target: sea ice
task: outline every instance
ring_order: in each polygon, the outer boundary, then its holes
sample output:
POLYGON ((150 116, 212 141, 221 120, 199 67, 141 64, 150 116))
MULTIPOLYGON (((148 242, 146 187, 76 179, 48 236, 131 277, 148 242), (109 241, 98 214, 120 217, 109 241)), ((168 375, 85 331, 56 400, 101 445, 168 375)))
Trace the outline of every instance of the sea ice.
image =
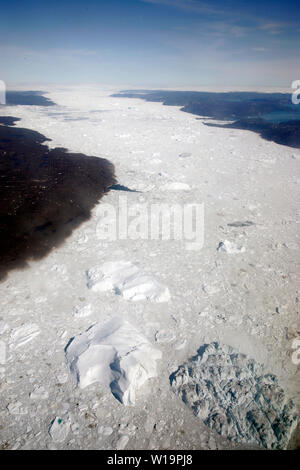
POLYGON ((42 386, 36 386, 30 394, 30 398, 34 400, 42 400, 47 399, 49 395, 47 390, 42 386))
POLYGON ((1 320, 0 323, 0 334, 6 333, 4 332, 8 329, 8 325, 5 322, 1 320))
POLYGON ((100 426, 98 429, 98 434, 105 435, 103 436, 108 436, 112 434, 113 432, 113 428, 109 426, 100 426))
POLYGON ((175 350, 180 350, 185 348, 186 344, 186 338, 180 338, 175 342, 174 347, 175 350))
POLYGON ((191 157, 192 154, 189 152, 186 152, 179 154, 179 157, 182 158, 186 158, 191 157))
POLYGON ((216 286, 215 285, 203 284, 202 287, 202 289, 206 294, 211 295, 215 294, 215 293, 219 292, 220 289, 216 286))
POLYGON ((74 338, 66 348, 66 357, 71 371, 75 376, 80 389, 96 382, 109 386, 113 394, 125 405, 133 405, 135 401, 135 392, 150 378, 156 376, 156 361, 161 358, 161 352, 152 346, 150 342, 143 336, 128 322, 116 317, 103 325, 96 324, 82 334, 74 338))
POLYGON ((245 252, 245 247, 243 246, 239 246, 234 243, 227 240, 223 241, 225 242, 220 242, 216 251, 223 252, 230 254, 234 254, 241 253, 245 252))
POLYGON ((170 294, 168 288, 159 283, 149 275, 142 273, 133 263, 126 261, 117 261, 113 262, 108 262, 99 267, 89 269, 87 272, 87 286, 94 291, 101 292, 112 291, 122 296, 127 300, 135 301, 144 300, 150 300, 154 302, 165 302, 170 300, 170 294))
POLYGON ((6 362, 6 343, 4 341, 0 340, 0 364, 5 364, 6 362))
POLYGON ((65 440, 69 433, 70 429, 70 421, 68 417, 64 418, 56 417, 51 424, 49 429, 49 433, 53 440, 53 441, 58 442, 62 442, 65 440))
POLYGON ((163 343, 168 343, 174 340, 174 335, 172 331, 168 330, 160 330, 156 332, 155 337, 156 342, 163 343))
POLYGON ((91 315, 92 311, 92 306, 91 304, 87 304, 87 305, 73 307, 72 311, 72 315, 76 318, 83 318, 88 316, 91 315))
POLYGON ((18 401, 10 403, 7 406, 7 408, 10 414, 17 415, 24 415, 28 413, 28 411, 26 407, 24 407, 22 403, 18 401))
POLYGON ((190 190, 190 186, 188 184, 180 182, 170 182, 172 183, 167 183, 160 188, 162 190, 176 191, 179 190, 190 190))
POLYGON ((129 441, 129 437, 125 435, 122 435, 118 441, 117 441, 116 445, 116 449, 119 450, 124 450, 127 445, 129 441))
POLYGON ((40 330, 37 324, 32 323, 29 324, 25 324, 12 330, 11 334, 10 335, 10 348, 12 349, 16 349, 20 347, 33 340, 40 332, 40 330))

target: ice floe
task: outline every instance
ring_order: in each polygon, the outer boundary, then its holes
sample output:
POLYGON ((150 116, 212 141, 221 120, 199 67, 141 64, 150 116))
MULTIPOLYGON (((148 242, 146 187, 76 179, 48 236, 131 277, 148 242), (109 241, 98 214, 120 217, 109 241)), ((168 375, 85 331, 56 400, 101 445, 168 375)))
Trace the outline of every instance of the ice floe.
POLYGON ((48 392, 43 386, 39 385, 40 386, 36 386, 30 394, 31 395, 29 395, 32 400, 42 400, 47 399, 49 395, 48 392))
POLYGON ((113 428, 109 426, 103 426, 103 425, 98 428, 98 434, 106 436, 110 436, 113 432, 113 428))
POLYGON ((99 292, 112 291, 116 294, 121 295, 124 299, 133 301, 148 300, 155 302, 166 302, 170 300, 170 293, 168 288, 158 282, 149 275, 141 272, 135 265, 128 261, 117 261, 113 262, 108 262, 99 267, 92 268, 87 271, 87 286, 94 291, 99 292))
POLYGON ((49 435, 52 437, 53 441, 57 442, 59 443, 64 441, 67 437, 69 433, 70 429, 70 421, 68 417, 64 418, 56 417, 51 424, 49 430, 49 435))
POLYGON ((116 444, 116 449, 119 450, 124 450, 127 445, 129 441, 129 437, 125 435, 124 435, 120 437, 116 444))
POLYGON ((74 375, 80 388, 84 388, 91 384, 98 382, 109 387, 114 395, 125 405, 134 405, 136 391, 150 378, 156 376, 156 361, 161 358, 161 352, 157 349, 129 323, 117 317, 103 325, 96 324, 82 334, 75 337, 66 348, 66 357, 71 371, 74 375))
POLYGON ((233 254, 242 253, 246 251, 245 247, 236 244, 227 240, 220 242, 217 249, 218 252, 224 252, 229 254, 233 254))
POLYGON ((211 295, 215 294, 221 290, 215 285, 203 284, 202 287, 203 292, 204 292, 209 295, 211 295))
POLYGON ((7 409, 11 415, 26 415, 28 412, 27 408, 23 406, 23 405, 21 402, 17 401, 16 402, 12 402, 7 405, 7 409))
POLYGON ((155 337, 156 342, 163 343, 168 343, 174 340, 174 335, 172 331, 168 330, 160 330, 156 332, 155 337))
POLYGON ((12 331, 10 335, 10 348, 12 349, 16 349, 24 345, 33 340, 36 336, 40 334, 40 330, 37 324, 32 323, 28 323, 14 329, 12 331))
POLYGON ((87 305, 73 307, 72 311, 72 315, 76 318, 83 318, 88 316, 91 315, 93 309, 91 304, 87 304, 87 305))

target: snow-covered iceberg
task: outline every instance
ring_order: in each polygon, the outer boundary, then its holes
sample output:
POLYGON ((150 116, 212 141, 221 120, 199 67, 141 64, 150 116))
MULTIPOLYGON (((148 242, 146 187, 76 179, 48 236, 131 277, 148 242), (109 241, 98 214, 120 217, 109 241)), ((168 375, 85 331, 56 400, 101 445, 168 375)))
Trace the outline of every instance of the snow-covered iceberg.
POLYGON ((66 348, 66 357, 71 371, 75 376, 78 386, 84 388, 96 382, 109 386, 113 394, 125 405, 134 405, 136 391, 150 378, 156 376, 156 361, 161 358, 161 352, 156 348, 128 322, 117 317, 103 325, 96 324, 85 332, 73 338, 66 348))
POLYGON ((87 286, 94 291, 103 292, 108 291, 112 291, 122 296, 127 300, 135 301, 146 300, 150 300, 154 302, 165 302, 170 300, 170 294, 168 288, 158 282, 149 275, 141 272, 135 265, 128 261, 124 261, 107 262, 99 267, 92 268, 87 271, 87 286))

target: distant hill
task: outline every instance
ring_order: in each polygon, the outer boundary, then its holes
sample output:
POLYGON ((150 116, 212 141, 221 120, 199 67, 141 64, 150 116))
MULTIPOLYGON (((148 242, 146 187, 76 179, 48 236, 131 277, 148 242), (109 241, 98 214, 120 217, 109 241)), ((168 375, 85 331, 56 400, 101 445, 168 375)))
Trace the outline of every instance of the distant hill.
POLYGON ((277 93, 235 92, 222 93, 202 92, 180 91, 148 90, 125 90, 122 92, 111 96, 117 97, 138 98, 153 102, 161 102, 165 105, 180 106, 182 111, 194 114, 198 116, 225 121, 234 121, 234 123, 227 124, 221 124, 205 123, 208 125, 222 127, 250 130, 258 133, 264 138, 283 145, 300 148, 300 106, 291 104, 291 94, 277 93), (279 116, 285 116, 282 122, 276 122, 279 116), (272 122, 272 116, 274 116, 274 122, 272 122), (267 114, 268 119, 264 118, 267 114), (296 119, 299 114, 299 120, 296 119))

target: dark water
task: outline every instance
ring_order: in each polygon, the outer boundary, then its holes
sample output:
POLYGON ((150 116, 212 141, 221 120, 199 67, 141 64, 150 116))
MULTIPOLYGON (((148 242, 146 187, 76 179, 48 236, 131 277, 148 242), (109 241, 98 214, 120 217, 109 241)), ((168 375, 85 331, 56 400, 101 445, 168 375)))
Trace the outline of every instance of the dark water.
POLYGON ((270 122, 277 124, 284 122, 292 121, 296 121, 300 120, 300 112, 293 112, 293 111, 286 113, 288 112, 280 111, 273 111, 275 112, 266 113, 262 115, 262 118, 267 121, 270 122))
POLYGON ((131 189, 125 186, 119 184, 115 184, 109 187, 110 190, 120 191, 129 192, 142 192, 134 189, 131 189))
POLYGON ((294 105, 291 101, 291 94, 275 93, 239 92, 220 93, 198 92, 180 91, 127 90, 111 96, 120 97, 139 98, 154 102, 161 102, 165 105, 171 105, 182 106, 181 110, 187 112, 200 116, 204 116, 208 118, 227 121, 231 119, 235 123, 227 124, 206 124, 212 126, 225 127, 250 130, 259 133, 263 138, 291 147, 300 148, 300 105, 294 105))
POLYGON ((114 167, 110 162, 104 159, 77 153, 68 153, 62 148, 49 149, 44 143, 50 140, 35 131, 3 125, 8 123, 12 124, 16 118, 10 117, 0 118, 0 176, 0 279, 4 278, 10 269, 18 267, 26 267, 27 261, 31 259, 39 259, 47 255, 53 248, 58 246, 83 222, 90 218, 91 211, 101 198, 116 181, 114 175, 114 167))
MULTIPOLYGON (((40 91, 6 91, 6 105, 26 105, 47 106, 51 106, 55 104, 51 100, 44 96, 43 97, 44 92, 40 91)), ((1 110, 1 104, 0 107, 1 110)))

